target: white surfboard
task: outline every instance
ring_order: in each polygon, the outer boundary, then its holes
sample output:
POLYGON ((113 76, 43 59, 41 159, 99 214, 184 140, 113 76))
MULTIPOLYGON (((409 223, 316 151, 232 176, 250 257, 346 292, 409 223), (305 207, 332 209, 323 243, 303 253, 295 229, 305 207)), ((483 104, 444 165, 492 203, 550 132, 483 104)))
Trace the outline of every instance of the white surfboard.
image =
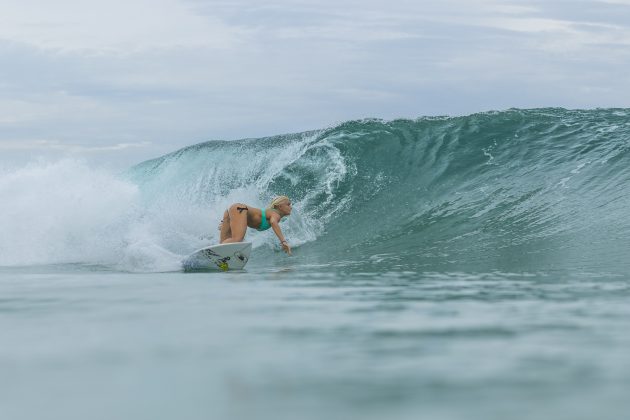
POLYGON ((222 271, 243 269, 249 258, 252 246, 252 242, 237 242, 210 246, 197 250, 182 261, 183 267, 185 271, 222 270, 222 271))

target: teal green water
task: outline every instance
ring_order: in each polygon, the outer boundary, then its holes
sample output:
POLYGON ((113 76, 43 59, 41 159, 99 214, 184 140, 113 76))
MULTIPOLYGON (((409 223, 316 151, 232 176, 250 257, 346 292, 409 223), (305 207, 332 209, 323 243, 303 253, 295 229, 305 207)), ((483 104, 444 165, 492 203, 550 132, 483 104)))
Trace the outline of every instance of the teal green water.
POLYGON ((146 197, 153 205, 175 198, 180 202, 222 210, 227 197, 263 204, 274 195, 286 194, 293 198, 298 215, 286 223, 290 238, 303 245, 308 256, 325 261, 377 259, 394 269, 535 271, 541 269, 590 269, 627 272, 627 250, 630 243, 630 224, 626 216, 630 201, 630 110, 567 111, 558 108, 487 113, 455 118, 428 118, 385 122, 377 120, 357 121, 315 132, 236 142, 211 142, 197 145, 134 167, 128 175, 142 186, 146 197))
POLYGON ((3 270, 0 276, 0 392, 1 418, 126 419, 322 419, 520 419, 545 418, 564 419, 623 418, 629 409, 630 361, 626 353, 630 342, 630 280, 625 276, 573 272, 505 273, 343 271, 331 267, 307 268, 287 261, 249 272, 186 274, 180 273, 130 274, 54 269, 3 270))
POLYGON ((2 419, 321 419, 554 419, 579 420, 624 418, 630 407, 626 394, 630 386, 630 305, 629 244, 630 111, 621 109, 582 111, 540 109, 478 114, 464 117, 389 121, 356 121, 317 131, 259 139, 203 143, 140 164, 119 175, 89 168, 80 162, 35 163, 22 169, 0 171, 0 413, 2 419), (262 206, 277 193, 291 196, 296 212, 281 225, 295 252, 291 258, 282 253, 272 233, 248 232, 255 247, 245 272, 182 273, 180 260, 193 250, 217 240, 216 225, 224 208, 234 200, 262 206))

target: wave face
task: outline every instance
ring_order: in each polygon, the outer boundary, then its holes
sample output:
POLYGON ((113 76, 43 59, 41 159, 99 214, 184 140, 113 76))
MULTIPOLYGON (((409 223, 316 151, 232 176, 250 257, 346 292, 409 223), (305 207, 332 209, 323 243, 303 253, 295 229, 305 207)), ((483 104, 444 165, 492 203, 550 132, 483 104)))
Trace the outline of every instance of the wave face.
POLYGON ((329 129, 301 134, 231 142, 211 142, 200 144, 136 166, 129 174, 154 199, 173 198, 209 208, 222 208, 233 201, 264 203, 277 194, 288 194, 294 201, 297 215, 285 224, 289 237, 325 260, 367 257, 375 263, 399 267, 471 266, 502 269, 545 267, 608 267, 627 258, 630 228, 627 215, 630 196, 629 178, 630 110, 567 111, 559 108, 482 113, 464 117, 390 121, 370 120, 348 122, 329 129))
MULTIPOLYGON (((289 195, 294 203, 294 214, 283 223, 283 229, 292 243, 300 247, 296 261, 320 264, 368 264, 396 270, 424 270, 455 269, 525 271, 563 269, 620 271, 627 269, 630 227, 627 215, 630 202, 630 110, 620 109, 573 111, 561 109, 534 109, 484 113, 461 117, 447 117, 386 121, 376 120, 350 121, 331 128, 297 134, 226 142, 214 141, 195 145, 132 167, 122 179, 106 181, 122 193, 122 204, 105 226, 114 226, 115 245, 100 253, 100 261, 125 261, 145 268, 171 254, 173 260, 197 247, 217 240, 216 224, 229 203, 239 201, 261 207, 277 194, 289 195), (152 259, 144 255, 148 249, 159 249, 152 259), (130 239, 130 232, 142 232, 130 239)), ((247 235, 258 249, 278 248, 272 233, 252 232, 247 235)))

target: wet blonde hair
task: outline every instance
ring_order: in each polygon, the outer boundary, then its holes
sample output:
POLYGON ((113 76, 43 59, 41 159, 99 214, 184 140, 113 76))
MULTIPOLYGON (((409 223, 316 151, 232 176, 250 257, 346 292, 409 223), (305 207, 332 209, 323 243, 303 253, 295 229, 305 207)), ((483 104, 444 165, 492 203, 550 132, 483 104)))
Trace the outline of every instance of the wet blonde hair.
POLYGON ((273 199, 270 204, 269 207, 274 209, 281 204, 286 201, 290 201, 290 200, 287 196, 281 195, 283 196, 278 196, 273 199))

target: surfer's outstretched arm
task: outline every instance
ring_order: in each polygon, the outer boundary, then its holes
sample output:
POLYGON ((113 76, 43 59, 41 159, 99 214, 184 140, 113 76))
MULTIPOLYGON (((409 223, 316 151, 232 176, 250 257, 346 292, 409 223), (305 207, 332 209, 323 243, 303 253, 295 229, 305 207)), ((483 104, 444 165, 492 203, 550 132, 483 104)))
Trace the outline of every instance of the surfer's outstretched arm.
POLYGON ((285 238, 283 234, 279 225, 278 220, 275 219, 277 218, 271 218, 270 225, 271 223, 271 227, 276 235, 279 239, 281 243, 281 245, 284 251, 289 255, 291 255, 291 248, 285 238))

